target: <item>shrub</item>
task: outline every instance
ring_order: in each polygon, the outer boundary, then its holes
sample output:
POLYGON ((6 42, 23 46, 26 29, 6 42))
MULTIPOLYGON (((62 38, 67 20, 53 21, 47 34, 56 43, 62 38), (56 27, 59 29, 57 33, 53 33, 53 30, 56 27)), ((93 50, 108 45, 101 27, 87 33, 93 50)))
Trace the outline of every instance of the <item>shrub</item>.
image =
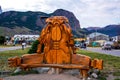
POLYGON ((120 40, 118 42, 120 45, 120 40))
POLYGON ((39 41, 37 40, 33 42, 31 47, 28 52, 28 53, 33 54, 31 53, 36 53, 37 51, 37 47, 39 43, 39 41))
POLYGON ((0 44, 4 44, 5 40, 5 37, 4 36, 0 36, 0 44))

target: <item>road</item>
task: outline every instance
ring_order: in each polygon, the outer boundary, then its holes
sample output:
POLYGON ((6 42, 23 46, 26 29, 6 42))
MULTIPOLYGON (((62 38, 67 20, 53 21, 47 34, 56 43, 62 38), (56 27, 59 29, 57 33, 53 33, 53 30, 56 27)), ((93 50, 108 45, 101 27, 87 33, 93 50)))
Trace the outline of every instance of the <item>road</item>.
POLYGON ((88 47, 87 50, 90 51, 101 53, 111 55, 115 56, 119 56, 120 58, 120 50, 113 50, 115 49, 109 50, 103 50, 100 48, 98 48, 88 47))
MULTIPOLYGON (((3 51, 13 50, 22 49, 22 47, 20 46, 15 46, 11 47, 3 47, 5 48, 1 47, 3 48, 0 47, 0 52, 3 51)), ((26 46, 29 47, 31 46, 26 46)))
MULTIPOLYGON (((115 56, 119 56, 120 58, 120 50, 103 50, 100 48, 87 47, 87 50, 90 51, 101 53, 115 56)), ((0 52, 3 51, 12 50, 21 49, 23 47, 19 46, 14 46, 12 47, 8 47, 0 48, 0 52)), ((31 46, 26 46, 29 47, 31 46)))

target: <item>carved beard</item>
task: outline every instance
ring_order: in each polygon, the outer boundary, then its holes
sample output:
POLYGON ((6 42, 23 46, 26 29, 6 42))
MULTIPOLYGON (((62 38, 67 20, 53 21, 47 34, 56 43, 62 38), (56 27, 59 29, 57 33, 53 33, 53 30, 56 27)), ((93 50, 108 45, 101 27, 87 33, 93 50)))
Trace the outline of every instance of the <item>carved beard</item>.
POLYGON ((51 36, 53 41, 60 41, 62 36, 60 26, 59 24, 55 24, 53 28, 52 26, 51 32, 51 36))

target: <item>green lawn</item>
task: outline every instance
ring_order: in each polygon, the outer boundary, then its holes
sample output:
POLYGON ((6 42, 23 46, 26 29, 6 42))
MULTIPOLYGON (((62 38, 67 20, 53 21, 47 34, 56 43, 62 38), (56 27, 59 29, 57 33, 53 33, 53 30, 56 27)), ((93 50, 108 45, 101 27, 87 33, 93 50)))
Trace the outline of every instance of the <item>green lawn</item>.
MULTIPOLYGON (((7 47, 13 47, 13 45, 0 45, 0 48, 7 47)), ((16 44, 18 45, 14 45, 17 46, 22 46, 20 44, 16 44)))
MULTIPOLYGON (((96 58, 104 60, 103 61, 103 70, 101 70, 101 77, 103 77, 104 78, 110 76, 108 75, 113 75, 114 77, 119 76, 120 76, 120 57, 118 57, 110 55, 102 54, 95 52, 88 51, 84 50, 80 50, 79 49, 78 54, 81 54, 89 56, 93 59, 96 58)), ((101 80, 107 80, 105 79, 98 79, 101 80)), ((118 80, 120 79, 116 79, 114 80, 118 80)))
MULTIPOLYGON (((120 75, 120 74, 118 74, 120 70, 120 57, 117 57, 109 55, 97 53, 96 52, 92 52, 84 50, 79 50, 78 52, 79 54, 83 54, 89 56, 93 59, 94 58, 103 59, 104 63, 104 69, 101 71, 106 72, 110 72, 111 71, 112 72, 113 71, 118 73, 113 73, 119 75, 120 75)), ((28 47, 27 49, 23 50, 16 50, 6 51, 0 52, 0 71, 3 70, 1 71, 8 70, 13 70, 13 68, 9 68, 7 63, 7 59, 10 57, 20 56, 27 53, 29 49, 28 47)))
POLYGON ((84 50, 79 50, 78 52, 79 54, 83 54, 89 56, 93 59, 94 58, 102 59, 104 63, 104 67, 102 68, 104 68, 103 71, 116 71, 120 70, 120 57, 118 57, 110 55, 102 54, 95 52, 88 51, 84 50))
POLYGON ((30 48, 27 48, 23 50, 19 49, 21 50, 13 50, 0 52, 0 71, 4 71, 13 70, 13 68, 8 67, 8 62, 7 64, 8 60, 7 62, 8 58, 18 56, 20 56, 27 53, 29 49, 30 48))
POLYGON ((7 47, 12 47, 14 45, 0 45, 0 48, 7 47))
POLYGON ((9 57, 20 56, 28 52, 29 48, 27 48, 23 50, 21 49, 17 50, 13 50, 0 52, 0 57, 9 57))

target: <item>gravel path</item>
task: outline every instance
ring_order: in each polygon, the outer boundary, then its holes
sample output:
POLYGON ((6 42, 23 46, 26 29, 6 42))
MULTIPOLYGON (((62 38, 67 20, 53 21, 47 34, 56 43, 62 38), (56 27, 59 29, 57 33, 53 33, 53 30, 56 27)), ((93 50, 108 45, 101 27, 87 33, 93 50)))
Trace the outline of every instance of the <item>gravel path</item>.
MULTIPOLYGON (((43 69, 38 68, 39 72, 40 70, 39 74, 33 74, 19 75, 13 76, 3 77, 3 79, 1 80, 82 80, 80 77, 79 70, 77 69, 67 70, 63 70, 62 73, 58 74, 48 74, 47 72, 47 68, 43 68, 43 69)), ((113 80, 116 78, 110 74, 109 74, 107 78, 107 80, 113 80)), ((98 80, 100 79, 91 78, 89 79, 87 80, 98 80)), ((120 79, 120 76, 119 77, 120 79)))
MULTIPOLYGON (((47 73, 47 69, 42 69, 42 72, 40 70, 39 74, 34 74, 22 75, 12 76, 4 77, 3 80, 81 80, 79 74, 79 70, 78 69, 68 70, 63 70, 62 73, 58 74, 49 74, 47 73)), ((40 68, 37 69, 41 70, 40 68)))
POLYGON ((80 79, 74 76, 67 74, 30 74, 28 75, 22 75, 16 76, 6 77, 2 80, 80 80, 80 79))
POLYGON ((26 75, 28 74, 24 75, 20 75, 12 76, 4 77, 3 80, 81 80, 80 77, 79 70, 78 69, 66 70, 65 69, 59 74, 49 74, 46 72, 50 69, 48 68, 37 68, 37 69, 39 73, 40 74, 30 74, 26 75))

